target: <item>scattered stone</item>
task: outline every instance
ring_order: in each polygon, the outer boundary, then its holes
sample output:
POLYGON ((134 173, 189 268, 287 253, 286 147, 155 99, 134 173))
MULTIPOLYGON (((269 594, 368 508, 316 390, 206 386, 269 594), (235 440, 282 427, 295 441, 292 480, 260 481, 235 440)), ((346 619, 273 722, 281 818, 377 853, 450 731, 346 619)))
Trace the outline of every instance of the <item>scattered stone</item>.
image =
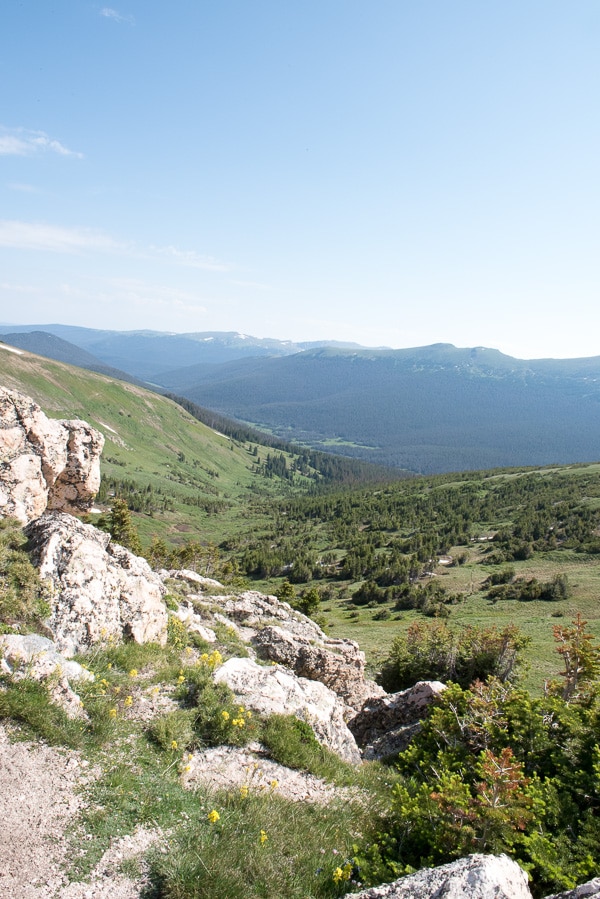
POLYGON ((77 420, 49 420, 39 406, 30 398, 0 386, 0 455, 3 463, 0 467, 0 515, 16 517, 23 525, 39 517, 47 508, 75 513, 88 511, 100 485, 100 456, 104 442, 104 436, 85 422, 77 420))
POLYGON ((208 643, 215 643, 217 639, 215 632, 210 628, 206 626, 202 618, 195 612, 192 604, 188 602, 180 604, 174 613, 185 626, 190 633, 195 633, 203 640, 208 643))
POLYGON ((172 569, 167 571, 165 570, 161 571, 161 577, 185 581, 204 588, 210 588, 225 589, 223 585, 217 580, 197 574, 195 571, 186 569, 172 569))
POLYGON ((318 741, 335 752, 344 760, 355 764, 360 761, 360 754, 354 738, 344 722, 344 705, 337 695, 322 683, 297 676, 292 672, 279 666, 265 667, 248 658, 231 658, 215 672, 215 682, 227 684, 242 704, 260 714, 292 714, 305 721, 312 727, 318 741))
POLYGON ((403 877, 392 883, 365 890, 359 893, 347 894, 343 899, 442 899, 515 899, 532 899, 528 884, 527 875, 519 865, 504 854, 496 856, 476 854, 439 867, 420 870, 414 874, 403 877))
POLYGON ((64 710, 69 717, 75 719, 83 719, 87 717, 82 705, 80 698, 72 688, 71 681, 87 681, 94 680, 94 676, 81 665, 64 657, 58 652, 54 643, 44 636, 32 635, 0 635, 0 669, 15 682, 27 677, 46 683, 52 701, 64 710))

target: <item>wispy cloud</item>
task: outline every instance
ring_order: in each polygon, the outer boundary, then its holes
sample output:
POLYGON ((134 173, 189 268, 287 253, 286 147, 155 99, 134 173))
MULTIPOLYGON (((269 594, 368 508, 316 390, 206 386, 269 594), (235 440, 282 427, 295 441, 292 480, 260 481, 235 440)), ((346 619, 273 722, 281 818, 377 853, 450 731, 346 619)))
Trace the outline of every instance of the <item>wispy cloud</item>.
POLYGON ((212 257, 202 255, 194 251, 181 250, 173 246, 161 247, 151 246, 148 251, 153 255, 169 258, 178 264, 188 267, 197 268, 209 271, 214 271, 223 272, 228 270, 228 266, 212 257))
POLYGON ((45 224, 6 220, 0 220, 0 246, 21 249, 45 250, 57 252, 78 252, 86 250, 101 251, 114 251, 127 249, 125 245, 120 244, 108 235, 88 229, 74 229, 45 224))
POLYGON ((43 223, 27 222, 15 220, 0 220, 0 247, 9 247, 15 249, 46 251, 64 253, 97 252, 111 253, 138 259, 165 261, 181 267, 189 267, 214 272, 227 272, 231 267, 212 257, 203 255, 195 251, 182 250, 173 246, 161 247, 151 245, 146 246, 120 241, 103 232, 86 228, 68 228, 43 223))
POLYGON ((23 128, 10 128, 0 125, 0 155, 32 156, 38 154, 48 152, 55 153, 61 156, 83 159, 83 154, 69 149, 59 141, 48 136, 45 132, 30 130, 23 128))
POLYGON ((110 7, 105 7, 101 9, 100 14, 104 17, 108 18, 119 23, 134 24, 134 17, 130 14, 122 14, 110 7))

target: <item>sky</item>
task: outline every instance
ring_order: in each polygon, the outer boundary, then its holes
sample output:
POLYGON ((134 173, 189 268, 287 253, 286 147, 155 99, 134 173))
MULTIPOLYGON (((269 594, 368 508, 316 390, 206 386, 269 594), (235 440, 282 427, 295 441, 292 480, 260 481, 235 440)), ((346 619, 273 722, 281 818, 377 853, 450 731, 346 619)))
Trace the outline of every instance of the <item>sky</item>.
POLYGON ((0 323, 59 323, 120 330, 149 329, 174 332, 231 331, 281 339, 354 341, 367 346, 413 347, 439 342, 496 348, 519 358, 600 356, 600 2, 594 0, 116 0, 115 7, 82 0, 9 0, 0 14, 0 323))

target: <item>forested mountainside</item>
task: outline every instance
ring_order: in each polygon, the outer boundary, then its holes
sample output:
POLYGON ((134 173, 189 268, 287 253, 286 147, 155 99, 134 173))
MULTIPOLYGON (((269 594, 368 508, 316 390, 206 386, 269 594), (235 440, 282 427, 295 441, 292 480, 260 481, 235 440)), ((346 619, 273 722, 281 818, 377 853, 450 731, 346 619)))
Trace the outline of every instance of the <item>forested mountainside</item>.
POLYGON ((314 350, 282 358, 242 360, 219 368, 176 372, 162 379, 164 386, 197 402, 297 442, 423 473, 508 466, 590 461, 595 460, 600 439, 600 359, 521 361, 486 349, 462 350, 445 344, 413 350, 377 351, 314 350))

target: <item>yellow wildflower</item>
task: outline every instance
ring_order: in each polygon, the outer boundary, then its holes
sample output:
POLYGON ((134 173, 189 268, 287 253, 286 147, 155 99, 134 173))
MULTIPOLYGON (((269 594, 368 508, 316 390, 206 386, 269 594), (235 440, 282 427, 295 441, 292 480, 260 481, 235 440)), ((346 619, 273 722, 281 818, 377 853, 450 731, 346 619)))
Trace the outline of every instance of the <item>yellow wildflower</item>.
POLYGON ((117 714, 117 710, 114 708, 113 708, 109 710, 109 717, 114 718, 116 718, 117 714))
POLYGON ((132 668, 129 672, 129 676, 132 677, 136 677, 138 674, 138 670, 134 668, 132 668))
POLYGON ((343 880, 344 879, 344 875, 341 867, 337 866, 339 867, 336 867, 333 873, 333 879, 336 884, 343 880))
POLYGON ((277 779, 274 779, 270 781, 270 785, 272 789, 276 789, 278 785, 278 783, 277 779))
POLYGON ((172 740, 171 743, 171 749, 175 750, 178 748, 178 744, 176 740, 172 740))
POLYGON ((268 836, 264 829, 261 829, 260 834, 259 841, 260 839, 260 844, 263 845, 267 842, 268 838, 268 836))
POLYGON ((131 695, 129 695, 125 698, 124 703, 125 707, 130 707, 133 703, 133 699, 131 695))
POLYGON ((247 798, 249 794, 249 790, 248 786, 245 784, 240 787, 240 794, 243 799, 247 798))
POLYGON ((221 713, 221 715, 224 721, 228 721, 230 717, 229 713, 227 710, 223 710, 221 713))
POLYGON ((177 683, 180 684, 184 683, 185 681, 185 676, 182 674, 180 674, 177 679, 177 683))
POLYGON ((185 765, 182 770, 185 773, 189 772, 191 770, 191 766, 189 765, 185 765))
POLYGON ((212 811, 208 813, 207 817, 209 821, 211 824, 215 824, 220 820, 220 816, 218 812, 214 809, 212 811))

